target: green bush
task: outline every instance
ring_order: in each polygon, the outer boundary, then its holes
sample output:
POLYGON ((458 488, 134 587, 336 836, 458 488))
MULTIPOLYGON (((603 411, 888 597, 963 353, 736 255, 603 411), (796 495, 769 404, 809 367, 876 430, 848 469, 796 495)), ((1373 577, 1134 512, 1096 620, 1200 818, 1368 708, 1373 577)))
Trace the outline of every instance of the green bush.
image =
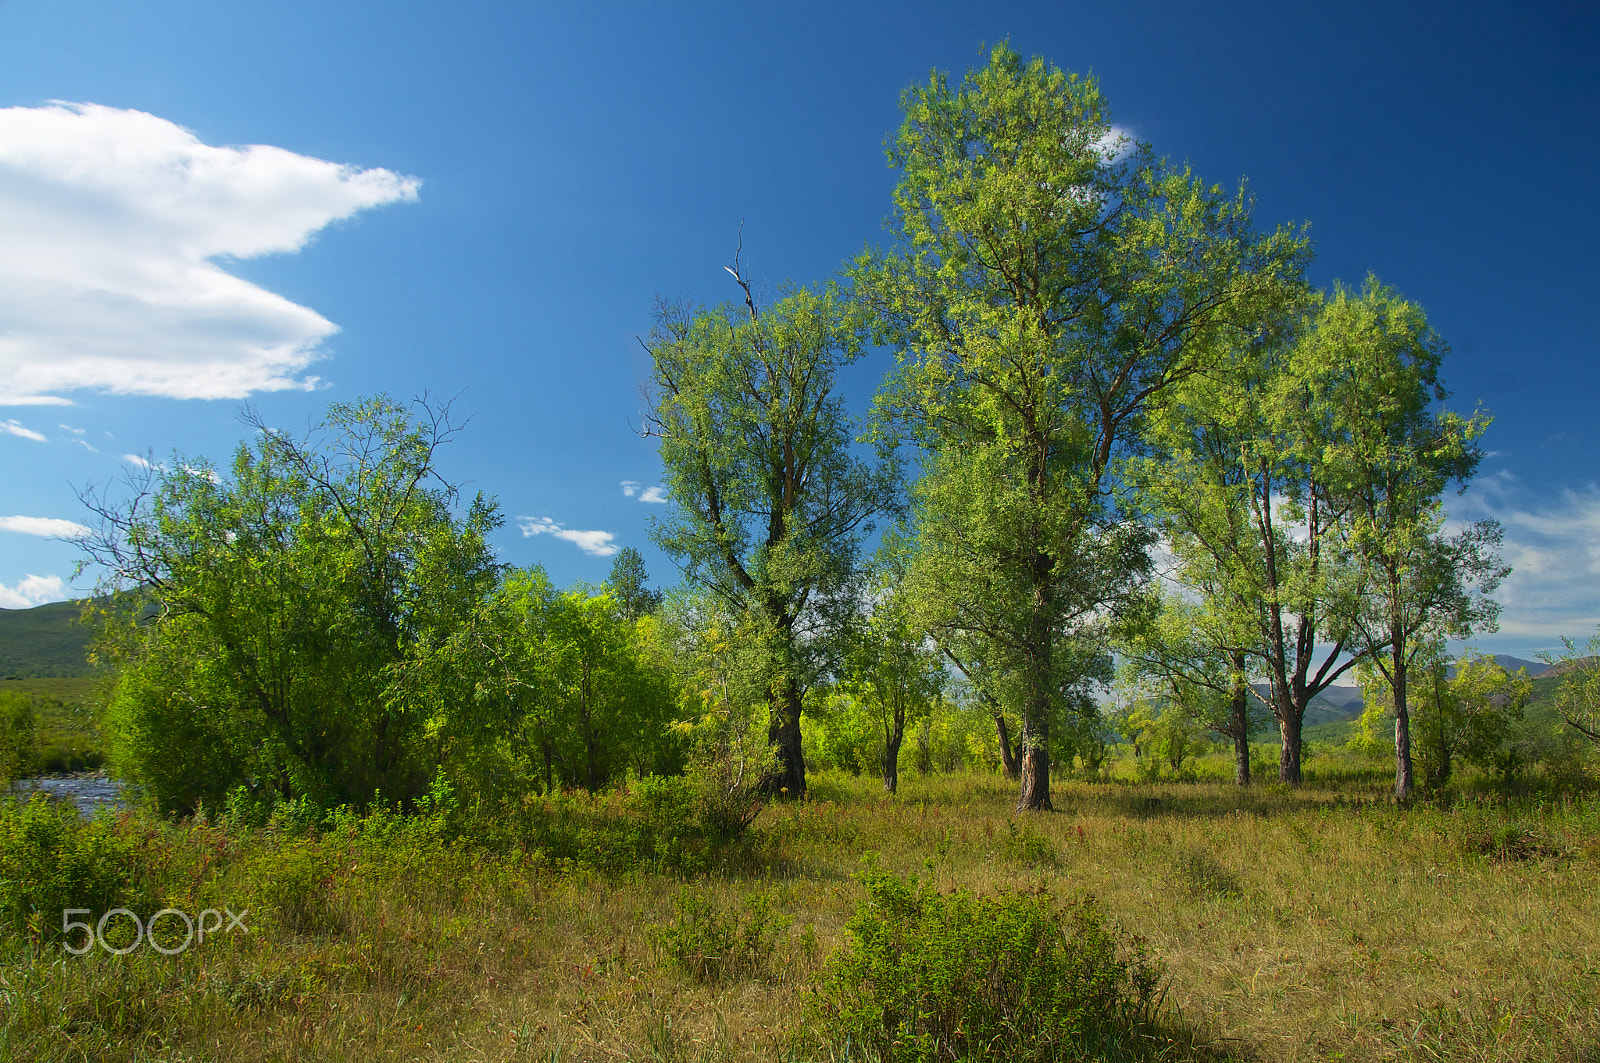
POLYGON ((772 959, 779 944, 786 938, 790 919, 772 913, 770 892, 757 890, 744 897, 743 910, 725 912, 705 893, 686 889, 679 892, 675 899, 676 916, 667 926, 656 930, 656 947, 699 984, 717 984, 740 980, 769 980, 773 977, 772 959))
POLYGON ((0 786, 31 774, 36 759, 35 714, 33 699, 30 695, 14 691, 0 691, 0 786))
POLYGON ((103 817, 84 822, 72 809, 55 806, 44 794, 36 794, 25 803, 0 796, 0 931, 26 932, 45 941, 60 938, 65 909, 88 909, 96 919, 111 909, 126 906, 145 913, 150 906, 135 885, 137 852, 129 840, 117 833, 113 820, 103 817))
POLYGON ((347 929, 348 919, 336 896, 335 885, 349 856, 337 850, 333 838, 292 840, 251 862, 247 878, 254 884, 249 901, 262 919, 289 933, 313 936, 340 935, 347 929))
POLYGON ((1139 1059, 1144 1053, 1141 1031, 1153 1021, 1161 972, 1141 939, 1106 928, 1096 903, 1085 897, 1061 907, 1043 890, 981 897, 960 889, 945 893, 882 871, 871 861, 859 876, 869 894, 847 926, 853 941, 833 959, 812 1007, 831 1040, 884 1061, 1139 1059))

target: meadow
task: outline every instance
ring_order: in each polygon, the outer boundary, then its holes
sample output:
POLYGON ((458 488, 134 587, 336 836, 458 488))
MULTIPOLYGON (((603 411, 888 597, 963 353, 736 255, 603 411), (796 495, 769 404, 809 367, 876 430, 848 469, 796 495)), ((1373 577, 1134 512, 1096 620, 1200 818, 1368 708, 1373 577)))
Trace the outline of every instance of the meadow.
MULTIPOLYGON (((697 837, 674 785, 651 780, 620 792, 532 799, 520 813, 488 821, 438 801, 428 815, 340 815, 312 826, 283 815, 259 827, 197 818, 174 825, 130 813, 80 826, 77 850, 127 871, 105 896, 135 911, 248 909, 248 933, 220 933, 168 957, 144 945, 125 955, 67 953, 46 909, 0 937, 0 1060, 846 1060, 886 1055, 842 1039, 819 1004, 872 874, 986 896, 1048 895, 1055 906, 1092 894, 1108 927, 1141 939, 1162 972, 1156 1012, 1117 1059, 1592 1061, 1600 1057, 1600 803, 1594 796, 1468 792, 1397 808, 1383 770, 1328 754, 1300 789, 1265 782, 1242 791, 1221 780, 1138 783, 1127 778, 1057 782, 1054 813, 1015 815, 1015 785, 988 774, 903 775, 900 795, 885 795, 873 779, 819 773, 806 800, 770 805, 739 838, 697 837)), ((115 948, 132 928, 119 916, 107 930, 115 948)), ((75 864, 92 880, 94 859, 75 864)))

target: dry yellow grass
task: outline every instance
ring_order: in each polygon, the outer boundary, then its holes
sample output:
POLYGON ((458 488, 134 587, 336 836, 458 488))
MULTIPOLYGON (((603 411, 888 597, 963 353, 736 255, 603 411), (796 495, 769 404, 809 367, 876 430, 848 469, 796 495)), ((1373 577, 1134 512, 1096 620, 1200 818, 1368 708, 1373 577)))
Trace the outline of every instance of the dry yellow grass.
MULTIPOLYGON (((1015 817, 1011 787, 998 778, 905 777, 900 797, 881 796, 869 780, 818 778, 813 799, 764 811, 749 851, 717 872, 684 881, 640 873, 611 879, 580 869, 556 872, 533 857, 453 849, 392 855, 337 850, 321 923, 299 933, 266 919, 247 938, 222 939, 179 956, 79 957, 19 944, 0 960, 0 1060, 747 1060, 835 1058, 837 1049, 807 1025, 803 999, 863 893, 851 876, 871 849, 885 868, 986 892, 1021 885, 1094 893, 1112 918, 1147 938, 1168 966, 1168 1002, 1226 1053, 1255 1060, 1600 1060, 1600 803, 1568 800, 1513 807, 1395 808, 1380 799, 1377 785, 1297 791, 1263 785, 1243 794, 1220 782, 1137 786, 1069 782, 1058 787, 1055 814, 1015 817), (677 890, 705 891, 729 911, 756 889, 773 890, 773 909, 794 920, 768 979, 699 986, 664 956, 652 929, 672 920, 677 890)), ((283 843, 255 834, 235 841, 227 870, 191 889, 189 904, 260 887, 254 851, 283 843)), ((200 851, 191 834, 168 832, 173 854, 200 851)))

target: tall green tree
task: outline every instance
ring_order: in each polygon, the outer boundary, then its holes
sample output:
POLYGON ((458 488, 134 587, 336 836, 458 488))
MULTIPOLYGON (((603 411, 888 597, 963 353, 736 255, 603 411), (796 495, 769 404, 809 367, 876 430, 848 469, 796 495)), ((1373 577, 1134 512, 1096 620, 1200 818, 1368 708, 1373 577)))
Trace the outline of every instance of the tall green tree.
POLYGON ((924 633, 915 628, 896 576, 886 572, 876 585, 866 612, 853 626, 838 688, 869 708, 883 743, 882 778, 886 792, 897 793, 899 756, 908 726, 926 718, 943 689, 943 673, 938 652, 924 633))
MULTIPOLYGON (((1307 375, 1319 364, 1296 355, 1319 310, 1310 304, 1292 328, 1288 321, 1260 342, 1233 348, 1210 371, 1183 380, 1147 424, 1147 450, 1129 469, 1141 509, 1170 547, 1170 579, 1181 587, 1190 604, 1167 603, 1184 617, 1158 621, 1135 653, 1152 672, 1190 683, 1235 685, 1229 699, 1258 696, 1256 683, 1263 681, 1280 736, 1279 780, 1299 784, 1301 733, 1308 702, 1356 666, 1365 647, 1357 647, 1351 620, 1361 599, 1360 571, 1336 534, 1346 506, 1333 490, 1333 476, 1318 443, 1331 413, 1311 400, 1322 388, 1307 375)), ((1236 737, 1237 771, 1246 771, 1248 751, 1236 737)))
POLYGON ((382 397, 331 406, 323 423, 302 439, 245 415, 253 434, 223 471, 203 460, 175 458, 137 484, 129 499, 87 496, 99 527, 83 543, 86 564, 101 565, 112 604, 104 615, 99 653, 123 666, 111 706, 118 764, 168 811, 184 811, 242 784, 267 801, 303 799, 324 807, 372 799, 407 800, 424 793, 439 763, 428 737, 431 714, 388 695, 395 668, 450 635, 494 584, 498 570, 484 537, 500 521, 493 504, 480 496, 458 512, 456 488, 439 476, 438 451, 457 431, 446 410, 420 402, 409 408, 382 397))
POLYGON ((1251 781, 1249 740, 1263 712, 1258 696, 1250 684, 1252 661, 1243 648, 1250 640, 1248 629, 1239 624, 1237 614, 1215 609, 1214 587, 1202 587, 1199 601, 1190 601, 1175 593, 1161 594, 1156 611, 1146 622, 1132 627, 1118 645, 1137 686, 1167 703, 1166 711, 1182 714, 1232 743, 1235 760, 1235 784, 1246 787, 1251 781))
POLYGON ((976 632, 1022 688, 1020 809, 1049 809, 1050 722, 1089 669, 1104 668, 1105 622, 1146 567, 1147 534, 1118 505, 1116 462, 1139 432, 1142 418, 1170 385, 1210 363, 1219 347, 1254 336, 1297 282, 1308 250, 1304 239, 1284 229, 1264 237, 1253 230, 1247 192, 1226 193, 1115 134, 1098 85, 1001 46, 956 84, 942 72, 902 94, 903 123, 887 150, 901 177, 894 194, 896 249, 864 255, 853 271, 859 290, 901 352, 897 370, 881 395, 880 412, 892 429, 921 450, 922 473, 912 492, 918 549, 910 579, 922 588, 919 620, 928 628, 976 632))
MULTIPOLYGON (((1515 726, 1521 722, 1534 688, 1525 668, 1512 673, 1489 655, 1466 651, 1454 662, 1447 661, 1442 638, 1417 653, 1411 665, 1410 683, 1413 750, 1424 785, 1435 790, 1447 785, 1459 761, 1496 776, 1507 777, 1518 767, 1519 753, 1512 741, 1515 726)), ((1395 722, 1393 691, 1381 671, 1369 662, 1363 670, 1363 686, 1367 708, 1362 717, 1361 745, 1380 749, 1388 736, 1379 737, 1380 724, 1395 722)))
POLYGON ((1352 615, 1358 648, 1371 659, 1391 689, 1396 717, 1396 797, 1405 801, 1415 788, 1408 699, 1408 675, 1413 661, 1440 637, 1466 638, 1475 631, 1494 631, 1499 607, 1490 595, 1509 570, 1498 557, 1501 530, 1494 521, 1480 521, 1447 535, 1442 496, 1448 485, 1466 486, 1482 458, 1478 441, 1490 422, 1486 415, 1462 416, 1440 406, 1448 394, 1438 376, 1447 345, 1428 324, 1421 308, 1369 277, 1359 294, 1337 287, 1298 354, 1306 366, 1306 406, 1319 423, 1309 442, 1320 453, 1345 514, 1340 527, 1345 546, 1363 568, 1363 603, 1352 615))
POLYGON ((894 504, 896 476, 890 463, 869 464, 851 451, 855 427, 835 389, 837 373, 861 354, 859 312, 833 288, 789 290, 772 306, 761 306, 737 266, 730 269, 745 301, 711 308, 661 306, 647 347, 654 362, 649 433, 658 438, 672 504, 651 533, 663 549, 678 558, 688 579, 719 597, 760 652, 769 716, 768 736, 779 766, 766 783, 769 790, 799 795, 806 787, 800 720, 805 689, 823 672, 836 648, 833 638, 858 566, 859 537, 870 530, 873 515, 894 504))
POLYGON ((624 547, 616 555, 606 585, 607 589, 613 594, 622 613, 630 622, 656 611, 662 603, 663 597, 661 592, 648 588, 648 576, 642 555, 634 547, 624 547))

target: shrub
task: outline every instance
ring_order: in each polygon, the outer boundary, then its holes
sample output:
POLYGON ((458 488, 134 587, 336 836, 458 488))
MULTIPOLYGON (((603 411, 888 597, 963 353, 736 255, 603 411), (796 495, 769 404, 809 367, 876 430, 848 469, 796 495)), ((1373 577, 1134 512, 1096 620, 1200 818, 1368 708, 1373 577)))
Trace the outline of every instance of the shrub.
POLYGON ((790 919, 772 913, 770 892, 757 889, 745 897, 742 911, 724 911, 704 892, 681 890, 675 898, 676 917, 666 926, 655 931, 656 946, 699 984, 716 984, 739 980, 771 980, 772 958, 778 946, 786 937, 790 919))
POLYGON ((1056 868, 1059 862, 1056 847, 1051 841, 1020 827, 1015 819, 1007 819, 1007 835, 1002 842, 1002 854, 1011 862, 1030 868, 1056 868))
POLYGON ((48 941, 59 938, 65 909, 89 909, 96 917, 114 908, 125 906, 146 910, 132 879, 137 855, 132 844, 116 832, 114 821, 104 817, 85 822, 70 808, 57 807, 45 795, 35 794, 26 804, 0 797, 0 930, 27 931, 48 941))
POLYGON ((0 691, 0 786, 32 773, 36 757, 35 716, 33 700, 29 695, 13 691, 0 691))
POLYGON ((282 847, 262 855, 249 867, 249 878, 254 884, 251 894, 252 905, 264 918, 288 933, 314 936, 342 934, 347 928, 347 917, 337 901, 334 888, 344 861, 328 839, 307 839, 288 840, 282 847))
POLYGON ((1043 890, 982 897, 960 889, 945 893, 879 870, 871 861, 859 876, 869 894, 847 926, 853 942, 834 958, 812 1006, 830 1038, 886 1061, 947 1061, 993 1059, 1020 1061, 1141 1058, 1139 1031, 1153 1020, 1161 971, 1141 940, 1107 928, 1093 899, 1081 898, 1061 907, 1043 890))

